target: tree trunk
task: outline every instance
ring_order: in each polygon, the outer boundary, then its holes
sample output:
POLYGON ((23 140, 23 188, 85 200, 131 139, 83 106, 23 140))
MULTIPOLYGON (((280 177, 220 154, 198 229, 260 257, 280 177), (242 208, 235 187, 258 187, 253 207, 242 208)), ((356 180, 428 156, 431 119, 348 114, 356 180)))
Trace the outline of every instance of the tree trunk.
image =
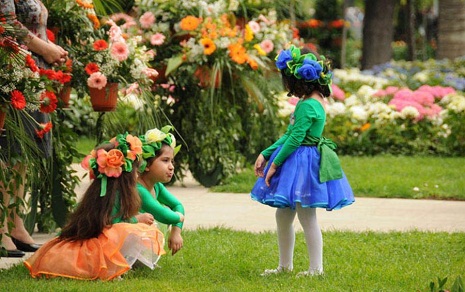
POLYGON ((369 69, 376 65, 388 62, 392 56, 392 49, 391 44, 393 40, 394 25, 393 22, 395 0, 365 0, 365 14, 363 24, 363 38, 362 61, 361 63, 362 69, 369 69))
POLYGON ((465 0, 439 0, 438 41, 437 59, 442 59, 446 58, 451 59, 465 55, 465 0))
POLYGON ((408 19, 407 33, 408 53, 407 60, 410 61, 414 61, 416 58, 416 49, 415 28, 416 17, 415 14, 415 8, 414 4, 415 0, 407 0, 407 21, 408 19))

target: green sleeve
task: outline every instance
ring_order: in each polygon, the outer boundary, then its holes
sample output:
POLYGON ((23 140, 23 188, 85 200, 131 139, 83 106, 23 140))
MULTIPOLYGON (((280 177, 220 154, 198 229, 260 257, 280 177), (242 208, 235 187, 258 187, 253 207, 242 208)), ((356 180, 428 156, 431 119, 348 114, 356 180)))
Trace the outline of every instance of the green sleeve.
POLYGON ((141 198, 142 204, 141 208, 143 212, 147 212, 153 215, 155 219, 161 223, 167 224, 171 224, 178 227, 182 229, 183 224, 180 220, 180 216, 176 212, 184 213, 184 208, 180 201, 169 192, 161 183, 156 183, 155 188, 156 198, 154 198, 150 192, 146 188, 139 184, 137 186, 138 191, 141 198))
POLYGON ((275 158, 273 162, 278 166, 282 165, 286 158, 296 150, 300 146, 307 135, 307 132, 310 128, 313 122, 313 120, 317 115, 315 110, 313 106, 307 103, 300 103, 296 108, 294 114, 295 121, 289 134, 287 139, 284 143, 283 146, 275 158))
POLYGON ((266 158, 264 159, 268 160, 274 151, 281 145, 286 141, 289 135, 290 129, 289 129, 290 127, 288 126, 286 133, 279 138, 276 142, 261 152, 261 154, 266 158))

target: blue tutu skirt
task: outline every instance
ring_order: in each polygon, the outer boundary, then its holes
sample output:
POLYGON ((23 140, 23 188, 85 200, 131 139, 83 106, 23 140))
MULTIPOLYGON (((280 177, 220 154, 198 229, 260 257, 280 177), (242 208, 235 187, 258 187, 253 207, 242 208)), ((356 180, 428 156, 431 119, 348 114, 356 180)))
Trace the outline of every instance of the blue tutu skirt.
POLYGON ((320 183, 319 178, 320 155, 316 146, 300 146, 293 152, 277 170, 271 179, 269 188, 265 183, 265 178, 271 164, 281 148, 281 146, 273 152, 265 169, 265 176, 258 178, 251 192, 251 198, 261 203, 274 207, 281 208, 288 207, 295 209, 297 203, 300 203, 302 207, 320 208, 324 208, 329 211, 340 209, 353 203, 354 197, 352 190, 344 173, 343 178, 320 183))

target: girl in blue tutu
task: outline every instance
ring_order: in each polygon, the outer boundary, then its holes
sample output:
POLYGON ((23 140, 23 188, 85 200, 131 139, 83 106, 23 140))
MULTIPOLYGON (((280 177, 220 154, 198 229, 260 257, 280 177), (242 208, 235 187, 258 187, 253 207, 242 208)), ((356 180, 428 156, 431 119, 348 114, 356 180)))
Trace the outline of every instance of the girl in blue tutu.
POLYGON ((285 134, 272 145, 260 153, 254 165, 255 174, 259 177, 251 192, 252 199, 264 204, 277 208, 276 213, 277 229, 279 249, 279 266, 274 269, 267 269, 262 275, 276 274, 293 271, 293 253, 295 242, 295 235, 293 224, 296 213, 302 226, 305 236, 310 263, 308 269, 297 276, 319 275, 323 273, 323 251, 322 234, 316 218, 316 208, 324 208, 329 211, 339 209, 354 203, 354 198, 352 190, 342 169, 337 155, 334 151, 337 144, 322 136, 326 120, 325 99, 331 95, 332 74, 330 70, 329 63, 323 56, 318 56, 306 50, 292 46, 288 49, 280 52, 276 59, 276 65, 282 75, 283 84, 287 91, 289 96, 295 96, 299 99, 294 112, 291 116, 289 125, 285 134))

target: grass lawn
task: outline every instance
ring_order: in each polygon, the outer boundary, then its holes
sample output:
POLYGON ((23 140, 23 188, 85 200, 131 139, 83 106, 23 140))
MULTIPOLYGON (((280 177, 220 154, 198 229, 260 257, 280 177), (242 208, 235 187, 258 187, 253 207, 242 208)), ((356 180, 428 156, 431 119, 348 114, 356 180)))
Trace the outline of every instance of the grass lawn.
POLYGON ((164 255, 159 262, 161 269, 151 270, 145 267, 138 267, 125 274, 122 281, 103 282, 99 281, 82 281, 63 279, 31 279, 25 266, 19 265, 7 270, 0 270, 0 291, 196 291, 429 291, 430 282, 437 282, 437 278, 450 278, 444 288, 450 288, 455 279, 460 275, 465 280, 465 237, 463 233, 394 232, 386 233, 364 232, 360 233, 332 231, 323 233, 325 275, 309 278, 296 278, 296 273, 309 267, 303 234, 297 233, 294 265, 295 271, 291 273, 261 277, 260 273, 267 268, 277 267, 278 253, 275 232, 258 233, 240 232, 222 228, 213 228, 184 232, 185 246, 176 256, 164 255))
MULTIPOLYGON (((344 156, 340 158, 343 169, 352 187, 356 197, 408 198, 413 199, 432 199, 465 200, 465 157, 446 158, 442 157, 404 157, 390 156, 356 157, 344 156)), ((249 193, 256 179, 251 166, 237 175, 229 179, 222 185, 211 188, 212 192, 226 192, 249 193)))

